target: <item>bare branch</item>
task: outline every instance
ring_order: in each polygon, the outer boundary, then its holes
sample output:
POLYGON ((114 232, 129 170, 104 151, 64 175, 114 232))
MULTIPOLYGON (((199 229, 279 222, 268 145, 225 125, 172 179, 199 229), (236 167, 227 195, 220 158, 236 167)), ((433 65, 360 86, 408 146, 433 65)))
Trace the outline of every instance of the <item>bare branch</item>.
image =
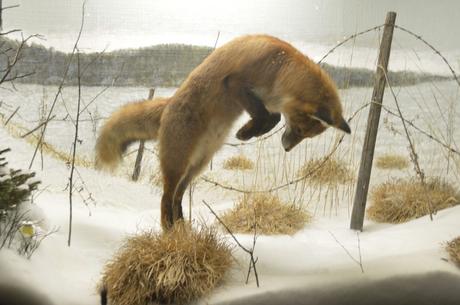
POLYGON ((0 11, 3 11, 9 9, 16 8, 20 6, 19 4, 15 4, 17 5, 13 5, 2 7, 0 7, 0 11))
POLYGON ((4 125, 6 126, 9 122, 16 114, 18 111, 20 107, 21 106, 18 106, 13 113, 9 116, 4 125))
POLYGON ((11 77, 4 79, 3 83, 4 82, 10 82, 20 79, 28 77, 36 73, 34 72, 29 72, 29 73, 17 75, 15 75, 11 77))
MULTIPOLYGON (((384 69, 379 66, 379 67, 383 72, 387 83, 389 87, 398 111, 399 116, 402 122, 405 133, 407 139, 409 144, 410 154, 410 158, 414 166, 414 169, 422 184, 425 185, 425 174, 420 165, 418 161, 418 155, 416 152, 415 147, 411 138, 408 130, 406 125, 406 121, 403 116, 395 93, 389 81, 388 76, 384 69)), ((434 209, 430 201, 426 201, 430 215, 430 220, 433 221, 433 213, 434 209)))
POLYGON ((380 66, 378 67, 382 70, 393 97, 398 111, 399 116, 402 122, 403 127, 406 135, 406 137, 409 143, 410 153, 411 159, 414 164, 415 169, 416 173, 419 177, 422 183, 424 183, 425 179, 425 175, 419 164, 418 160, 418 156, 415 150, 415 147, 411 138, 408 130, 406 125, 406 121, 405 121, 400 108, 398 100, 394 91, 389 81, 388 76, 384 68, 380 66))
POLYGON ((217 45, 220 35, 220 31, 219 30, 215 41, 215 43, 213 49, 214 51, 216 49, 217 45))
POLYGON ((331 231, 328 231, 333 238, 340 246, 345 252, 354 262, 358 264, 360 268, 362 273, 364 273, 364 268, 363 268, 361 252, 360 244, 359 233, 357 234, 358 240, 359 259, 359 260, 354 257, 345 247, 335 236, 331 231))
POLYGON ((246 281, 246 285, 248 282, 248 280, 251 269, 251 267, 254 271, 257 287, 259 287, 259 279, 256 267, 256 263, 259 260, 254 258, 254 251, 256 240, 256 228, 255 230, 253 242, 253 247, 252 249, 248 249, 241 244, 232 232, 228 227, 211 207, 205 200, 202 200, 203 203, 211 212, 226 230, 230 235, 239 247, 245 252, 250 255, 250 264, 246 281))
POLYGON ((81 111, 82 112, 84 111, 97 100, 97 98, 110 88, 113 87, 116 82, 120 76, 123 70, 124 66, 124 63, 121 67, 119 72, 112 81, 113 82, 109 85, 108 85, 95 95, 95 97, 89 101, 86 105, 81 111))
POLYGON ((43 122, 36 127, 30 131, 21 136, 21 138, 24 138, 38 130, 41 127, 46 124, 50 121, 54 119, 56 116, 57 115, 53 115, 49 120, 43 122))
POLYGON ((12 29, 14 30, 10 30, 6 32, 2 32, 1 31, 0 36, 3 36, 17 32, 21 32, 21 30, 19 29, 12 29))
MULTIPOLYGON (((404 118, 402 118, 407 124, 419 132, 423 135, 436 142, 445 148, 449 151, 458 155, 460 155, 460 151, 443 142, 442 141, 426 131, 422 130, 421 128, 417 126, 410 120, 408 120, 404 118)), ((391 110, 387 107, 383 105, 382 104, 382 108, 389 114, 393 116, 400 117, 399 115, 391 110)))
MULTIPOLYGON (((59 96, 64 86, 65 81, 67 77, 69 69, 78 46, 82 33, 84 25, 85 15, 85 8, 86 2, 84 2, 82 6, 81 25, 74 45, 68 62, 62 78, 50 109, 47 116, 46 121, 49 122, 53 112, 59 96)), ((35 158, 44 136, 48 125, 46 122, 43 126, 43 129, 34 151, 31 161, 29 165, 29 170, 32 166, 35 158)))
POLYGON ((81 85, 80 62, 80 54, 77 48, 77 71, 78 91, 78 95, 77 108, 75 124, 75 134, 72 149, 73 147, 72 154, 71 167, 70 171, 69 182, 69 223, 68 244, 69 248, 71 244, 72 223, 72 219, 73 215, 72 211, 73 203, 72 199, 73 197, 73 177, 75 166, 75 161, 77 142, 78 138, 80 110, 81 100, 81 85))

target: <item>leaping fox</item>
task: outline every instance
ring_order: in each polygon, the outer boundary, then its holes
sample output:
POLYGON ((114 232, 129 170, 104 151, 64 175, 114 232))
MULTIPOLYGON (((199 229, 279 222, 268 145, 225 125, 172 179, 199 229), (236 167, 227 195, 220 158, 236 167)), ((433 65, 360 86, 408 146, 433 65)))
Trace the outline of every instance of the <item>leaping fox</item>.
POLYGON ((250 35, 235 39, 212 52, 199 66, 194 69, 171 98, 160 98, 126 105, 114 112, 102 128, 96 144, 96 166, 101 167, 113 167, 121 160, 123 152, 131 142, 138 140, 159 140, 159 156, 164 183, 161 204, 161 223, 164 230, 169 229, 175 221, 183 218, 181 203, 184 192, 191 181, 208 163, 214 154, 222 145, 235 121, 246 110, 252 118, 238 131, 237 138, 244 140, 266 133, 279 122, 281 113, 285 118, 286 128, 282 137, 282 144, 285 150, 289 151, 303 139, 313 137, 323 132, 327 127, 332 126, 350 134, 350 129, 342 114, 342 107, 335 84, 320 67, 288 43, 274 37, 263 35, 250 35))

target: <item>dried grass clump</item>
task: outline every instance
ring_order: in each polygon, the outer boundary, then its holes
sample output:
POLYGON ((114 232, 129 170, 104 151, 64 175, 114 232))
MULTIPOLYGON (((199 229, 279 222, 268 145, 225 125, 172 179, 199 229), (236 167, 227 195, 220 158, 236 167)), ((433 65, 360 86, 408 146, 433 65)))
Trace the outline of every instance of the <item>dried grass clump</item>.
POLYGON ((229 170, 250 170, 254 168, 254 163, 249 159, 243 155, 237 155, 239 156, 234 156, 224 161, 223 168, 229 170))
POLYGON ((344 161, 333 158, 329 158, 325 161, 323 157, 319 159, 313 159, 306 162, 302 168, 298 171, 298 176, 304 176, 309 175, 308 178, 311 182, 319 184, 327 184, 332 185, 349 183, 353 181, 353 175, 344 161))
POLYGON ((104 267, 101 287, 105 287, 110 304, 125 305, 139 305, 151 302, 183 304, 203 296, 210 292, 222 279, 232 262, 230 246, 220 238, 215 229, 209 228, 192 229, 189 225, 178 224, 168 233, 147 232, 128 239, 112 260, 104 267))
POLYGON ((401 155, 393 154, 385 154, 378 157, 376 163, 377 168, 384 169, 399 169, 399 170, 407 168, 409 166, 409 162, 407 158, 401 155))
POLYGON ((450 256, 453 262, 459 267, 460 267, 460 236, 447 243, 446 248, 446 249, 450 256))
MULTIPOLYGON (((43 140, 41 147, 44 153, 56 159, 64 162, 70 164, 73 157, 68 153, 60 150, 51 144, 43 140)), ((9 122, 7 126, 4 126, 8 133, 14 137, 22 139, 22 135, 28 132, 29 130, 19 124, 13 122, 9 122)), ((84 167, 89 168, 93 168, 95 163, 85 156, 75 156, 75 165, 84 167)), ((30 135, 25 138, 26 142, 36 147, 40 139, 40 132, 35 133, 30 135)))
POLYGON ((405 180, 401 179, 386 182, 373 189, 371 193, 371 205, 366 212, 369 218, 377 222, 400 223, 430 214, 430 210, 433 212, 456 205, 460 203, 460 194, 448 183, 437 178, 426 179, 425 185, 419 181, 414 179, 405 180))
POLYGON ((225 213, 222 217, 223 222, 233 233, 253 233, 255 225, 257 225, 257 233, 268 235, 281 234, 287 234, 291 235, 302 229, 306 223, 310 222, 312 218, 308 212, 292 204, 282 203, 278 197, 267 194, 253 194, 243 196, 233 209, 225 213))

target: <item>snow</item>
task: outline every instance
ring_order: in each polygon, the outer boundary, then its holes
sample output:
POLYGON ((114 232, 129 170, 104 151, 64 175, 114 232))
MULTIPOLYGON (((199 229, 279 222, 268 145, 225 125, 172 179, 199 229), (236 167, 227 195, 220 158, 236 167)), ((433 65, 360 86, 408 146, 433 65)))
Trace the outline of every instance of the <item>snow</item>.
POLYGON ((29 185, 39 183, 40 181, 40 179, 36 177, 30 177, 32 178, 28 178, 25 183, 25 184, 29 185))
MULTIPOLYGON (((223 285, 199 304, 237 304, 246 297, 268 296, 292 290, 293 296, 302 292, 328 288, 338 288, 354 283, 360 285, 368 281, 379 283, 397 276, 413 276, 434 272, 445 272, 459 276, 460 272, 448 259, 442 244, 460 235, 460 206, 437 212, 432 222, 427 216, 399 225, 379 224, 366 220, 363 233, 358 233, 349 229, 350 197, 353 189, 343 188, 330 195, 316 195, 309 186, 291 188, 279 194, 284 198, 305 203, 305 207, 314 213, 314 222, 293 236, 259 236, 256 246, 257 264, 261 287, 257 288, 253 278, 245 286, 248 258, 244 252, 235 247, 235 256, 238 262, 223 285), (333 205, 324 206, 332 196, 333 205), (361 258, 364 274, 358 263, 361 258)), ((33 169, 41 183, 32 201, 26 207, 32 207, 31 217, 43 231, 59 230, 44 240, 30 260, 20 256, 12 249, 1 249, 0 254, 0 292, 6 283, 42 294, 54 304, 87 305, 99 303, 97 286, 103 266, 126 237, 147 228, 159 229, 161 188, 150 184, 145 173, 139 184, 130 182, 122 169, 114 175, 78 166, 74 188, 84 190, 74 194, 72 237, 71 247, 67 247, 69 212, 68 181, 69 169, 66 164, 45 154, 42 171, 40 161, 36 160, 33 169), (88 200, 90 194, 94 201, 88 200)), ((264 144, 234 148, 226 145, 213 160, 213 170, 203 173, 208 177, 226 184, 261 189, 278 184, 294 174, 306 158, 324 155, 336 138, 335 133, 328 131, 317 140, 313 139, 289 154, 283 153, 278 136, 264 144), (221 163, 229 156, 241 152, 253 157, 258 150, 265 153, 263 160, 258 158, 255 165, 261 168, 255 176, 244 172, 235 173, 221 169, 221 163)), ((218 213, 231 207, 239 194, 199 182, 193 194, 193 218, 210 223, 215 219, 200 200, 206 199, 218 213)), ((27 168, 35 148, 23 140, 13 137, 4 129, 0 129, 1 148, 10 147, 13 151, 6 154, 11 169, 27 168)), ((442 173, 444 177, 456 179, 455 172, 445 173, 438 158, 446 158, 422 138, 416 141, 422 151, 420 158, 429 165, 430 173, 442 173)), ((355 138, 347 137, 339 153, 353 164, 357 165, 365 119, 353 122, 355 138)), ((383 132, 379 136, 376 154, 388 151, 407 153, 405 139, 382 128, 383 132)), ((352 101, 366 100, 371 95, 368 88, 344 91, 345 111, 349 114, 360 106, 352 101)), ((50 125, 49 140, 68 152, 71 129, 50 125)), ((83 144, 79 147, 81 154, 91 156, 94 142, 89 129, 82 132, 83 144)), ((406 172, 389 174, 383 171, 373 170, 373 183, 409 174, 410 168, 406 172)), ((401 89, 400 96, 422 94, 424 86, 401 89)), ((125 97, 133 94, 140 97, 148 91, 144 88, 124 88, 125 97)), ((252 245, 252 236, 237 234, 237 238, 248 247, 252 245)), ((105 101, 126 102, 115 98, 121 89, 115 89, 105 101)), ((35 85, 18 85, 20 94, 22 89, 33 91, 37 89, 35 85)), ((414 120, 421 109, 416 109, 407 114, 414 120)), ((455 127, 450 139, 458 138, 460 128, 455 127)), ((188 195, 184 200, 184 215, 188 215, 188 195)), ((157 164, 151 161, 145 171, 156 168, 157 164)), ((29 113, 21 113, 30 120, 37 119, 29 113)), ((105 111, 110 112, 116 105, 112 104, 105 111)), ((387 118, 395 124, 399 121, 387 118)), ((233 137, 227 141, 235 142, 233 137)))
POLYGON ((10 175, 5 175, 0 177, 0 182, 4 182, 11 179, 10 175))
POLYGON ((29 190, 29 186, 26 184, 22 184, 16 187, 18 188, 16 189, 20 190, 27 191, 29 190))

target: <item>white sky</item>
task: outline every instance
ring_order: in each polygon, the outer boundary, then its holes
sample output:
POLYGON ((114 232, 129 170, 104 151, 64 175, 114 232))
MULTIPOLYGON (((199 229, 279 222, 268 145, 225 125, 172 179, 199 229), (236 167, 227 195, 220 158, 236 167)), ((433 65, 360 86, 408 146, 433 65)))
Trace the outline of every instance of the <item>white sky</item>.
MULTIPOLYGON (((87 0, 86 9, 85 34, 88 47, 92 44, 107 44, 112 48, 146 45, 163 42, 181 42, 213 45, 217 31, 221 31, 223 40, 246 33, 267 33, 291 40, 326 43, 333 43, 345 36, 368 27, 383 23, 386 11, 393 10, 398 12, 397 22, 414 30, 430 41, 444 49, 460 48, 460 24, 458 16, 460 9, 460 0, 444 0, 440 1, 428 0, 303 0, 195 0, 87 0)), ((21 28, 26 34, 39 33, 45 35, 48 40, 47 44, 59 47, 65 45, 64 40, 73 41, 80 24, 81 6, 83 0, 3 0, 4 5, 20 4, 20 8, 5 11, 4 29, 21 28)))

